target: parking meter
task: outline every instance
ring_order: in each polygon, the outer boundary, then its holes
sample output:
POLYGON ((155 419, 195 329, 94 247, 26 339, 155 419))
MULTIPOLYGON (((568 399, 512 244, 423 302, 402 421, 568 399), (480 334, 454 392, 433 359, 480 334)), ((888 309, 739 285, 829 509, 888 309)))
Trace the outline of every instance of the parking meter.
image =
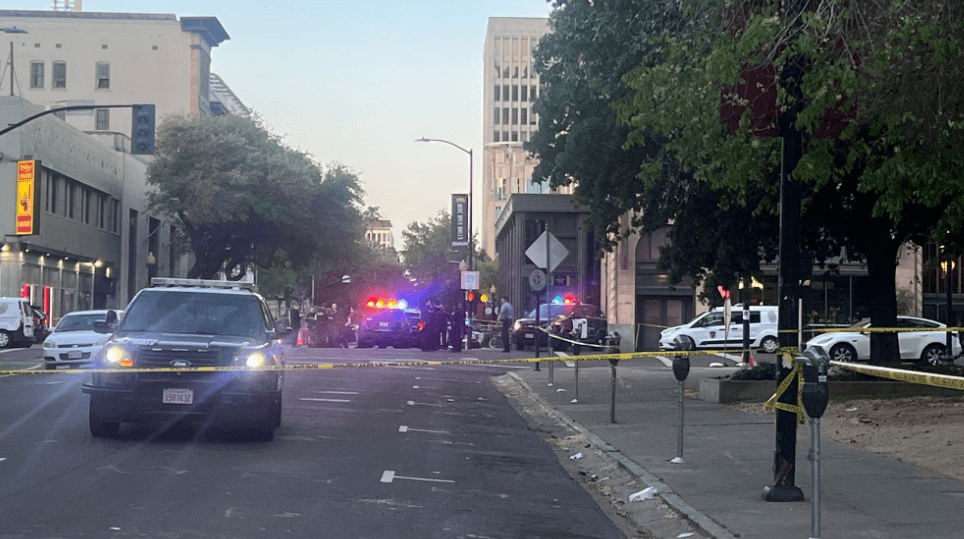
POLYGON ((812 464, 812 481, 813 487, 812 504, 812 525, 811 538, 820 539, 820 419, 824 413, 829 400, 829 390, 827 380, 827 372, 830 359, 828 355, 821 350, 811 348, 804 352, 802 356, 796 358, 797 363, 803 368, 804 383, 802 393, 802 399, 805 411, 810 418, 811 432, 811 449, 808 457, 812 464))
MULTIPOLYGON (((621 338, 618 332, 613 331, 608 333, 604 338, 605 352, 609 354, 614 354, 619 353, 619 347, 621 338)), ((617 366, 619 359, 609 359, 609 363, 613 366, 617 366)))
MULTIPOLYGON (((690 362, 688 354, 683 356, 674 356, 672 367, 676 380, 683 382, 688 375, 690 368, 690 362)), ((674 348, 679 351, 686 350, 688 345, 682 338, 678 337, 674 340, 674 348)))
MULTIPOLYGON (((679 417, 678 422, 678 445, 677 456, 671 462, 677 464, 682 464, 685 462, 683 458, 683 439, 684 417, 684 382, 690 370, 690 363, 689 354, 680 356, 674 356, 672 364, 672 368, 674 376, 678 382, 679 387, 678 402, 679 417)), ((681 351, 688 349, 688 343, 678 336, 674 341, 674 350, 681 351)))
POLYGON ((824 413, 829 401, 829 390, 827 380, 827 372, 830 359, 824 351, 816 349, 809 349, 797 360, 803 368, 804 380, 802 399, 805 410, 810 418, 821 418, 824 413))

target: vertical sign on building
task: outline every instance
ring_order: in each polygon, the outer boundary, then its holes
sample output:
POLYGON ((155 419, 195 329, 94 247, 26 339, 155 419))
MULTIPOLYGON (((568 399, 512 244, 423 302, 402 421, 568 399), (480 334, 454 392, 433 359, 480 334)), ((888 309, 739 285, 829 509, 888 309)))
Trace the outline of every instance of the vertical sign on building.
POLYGON ((469 233, 467 220, 468 212, 468 196, 464 194, 452 194, 452 201, 451 223, 452 227, 452 247, 467 247, 469 243, 468 238, 469 233))
POLYGON ((37 204, 39 200, 39 190, 37 186, 41 165, 39 160, 18 161, 18 170, 16 194, 16 222, 15 235, 34 235, 39 234, 39 211, 37 211, 37 204))

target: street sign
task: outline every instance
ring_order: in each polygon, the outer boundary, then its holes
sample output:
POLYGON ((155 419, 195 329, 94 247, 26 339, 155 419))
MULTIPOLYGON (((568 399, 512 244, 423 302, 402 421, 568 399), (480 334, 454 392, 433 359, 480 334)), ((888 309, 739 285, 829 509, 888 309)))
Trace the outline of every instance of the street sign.
POLYGON ((554 271, 563 261, 568 256, 569 252, 567 248, 553 235, 550 232, 546 231, 529 246, 525 252, 526 256, 539 268, 546 269, 547 263, 547 253, 551 265, 548 269, 549 272, 554 271), (548 243, 545 235, 548 234, 548 243))
POLYGON ((479 290, 479 276, 480 272, 476 271, 461 271, 461 288, 464 290, 479 290))
POLYGON ((547 281, 545 272, 539 268, 532 270, 529 276, 529 283, 530 287, 534 292, 538 292, 544 289, 547 281))

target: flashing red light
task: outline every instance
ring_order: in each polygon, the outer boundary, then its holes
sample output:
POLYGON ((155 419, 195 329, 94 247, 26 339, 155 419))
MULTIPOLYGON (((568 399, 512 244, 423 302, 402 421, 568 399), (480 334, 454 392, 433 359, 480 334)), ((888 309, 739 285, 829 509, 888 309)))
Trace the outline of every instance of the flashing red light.
POLYGON ((375 301, 373 300, 369 300, 366 305, 371 308, 374 307, 375 307, 375 301))
POLYGON ((28 284, 23 284, 21 293, 21 297, 25 299, 30 299, 30 285, 28 284))
POLYGON ((468 291, 466 297, 469 302, 470 302, 474 301, 475 297, 475 293, 472 291, 468 291))
POLYGON ((563 299, 563 304, 568 305, 574 304, 576 303, 576 299, 574 295, 570 294, 566 294, 563 299))
POLYGON ((425 323, 423 321, 419 321, 418 324, 418 329, 419 331, 423 331, 425 327, 425 323))

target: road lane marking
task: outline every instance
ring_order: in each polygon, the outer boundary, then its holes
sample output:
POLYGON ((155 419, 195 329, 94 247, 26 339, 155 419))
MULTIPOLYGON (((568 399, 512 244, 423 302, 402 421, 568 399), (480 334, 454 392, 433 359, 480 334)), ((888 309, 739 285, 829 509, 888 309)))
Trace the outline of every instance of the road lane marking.
POLYGON ((350 395, 358 395, 360 392, 348 391, 338 391, 318 390, 314 390, 313 393, 329 394, 350 395))
POLYGON ((445 405, 437 404, 421 403, 417 403, 413 401, 407 401, 407 405, 410 406, 427 406, 438 407, 442 407, 445 405))
POLYGON ((423 429, 411 428, 405 425, 401 425, 398 432, 404 433, 405 432, 419 432, 441 434, 450 434, 450 431, 440 430, 435 430, 423 429))
POLYGON ((8 460, 6 458, 0 458, 0 461, 8 460))
POLYGON ((656 359, 657 359, 667 367, 672 367, 672 360, 664 356, 657 356, 656 359))
POLYGON ((345 403, 350 403, 352 400, 344 399, 336 399, 314 398, 298 398, 302 401, 322 402, 345 403))
POLYGON ((389 470, 385 470, 379 482, 386 483, 392 483, 394 479, 400 479, 418 481, 428 482, 449 483, 453 484, 456 482, 452 480, 429 478, 421 478, 395 475, 395 471, 389 470))
POLYGON ((456 382, 469 383, 473 383, 480 384, 481 382, 476 380, 472 380, 454 379, 448 378, 426 377, 418 377, 418 376, 414 378, 417 380, 422 380, 445 381, 456 382))

